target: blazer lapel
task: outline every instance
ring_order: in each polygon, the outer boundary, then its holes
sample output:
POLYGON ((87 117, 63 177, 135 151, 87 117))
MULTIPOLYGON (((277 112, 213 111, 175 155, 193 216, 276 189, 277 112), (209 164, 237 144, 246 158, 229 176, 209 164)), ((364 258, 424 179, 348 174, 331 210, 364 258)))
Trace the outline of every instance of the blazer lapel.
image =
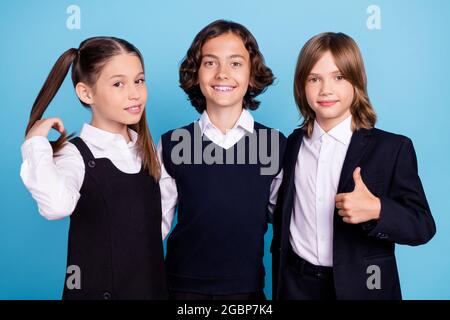
POLYGON ((303 138, 304 133, 302 129, 297 129, 294 133, 290 138, 292 138, 291 143, 288 143, 288 148, 285 156, 284 163, 285 172, 284 172, 289 178, 293 178, 294 174, 295 167, 297 160, 299 151, 303 138))
POLYGON ((284 172, 282 185, 284 185, 283 191, 284 195, 284 199, 281 210, 282 216, 282 221, 281 228, 283 229, 281 241, 282 247, 286 247, 289 242, 289 228, 293 204, 293 200, 295 189, 294 179, 295 173, 295 169, 299 151, 303 138, 304 132, 302 129, 298 129, 289 137, 285 155, 283 168, 284 172))
POLYGON ((345 187, 352 176, 354 170, 364 155, 368 148, 372 131, 367 129, 359 129, 353 133, 350 143, 343 165, 338 186, 337 193, 342 193, 345 187))

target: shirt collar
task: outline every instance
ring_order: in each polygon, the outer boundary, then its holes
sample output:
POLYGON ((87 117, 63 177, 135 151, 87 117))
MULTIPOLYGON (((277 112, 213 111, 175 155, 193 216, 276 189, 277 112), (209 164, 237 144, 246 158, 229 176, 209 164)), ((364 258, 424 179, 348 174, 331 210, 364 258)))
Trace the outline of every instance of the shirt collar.
POLYGON ((318 140, 322 137, 325 132, 320 126, 316 120, 314 120, 314 122, 313 131, 310 139, 312 143, 318 140))
MULTIPOLYGON (((232 129, 239 127, 243 128, 245 130, 250 133, 253 133, 254 127, 254 119, 250 112, 245 109, 243 109, 241 115, 232 129)), ((212 123, 208 115, 206 109, 202 114, 198 121, 201 131, 202 136, 206 130, 210 128, 216 128, 212 123)))
POLYGON ((112 145, 110 144, 124 143, 129 149, 135 146, 137 141, 138 135, 134 130, 128 128, 128 132, 131 139, 127 144, 125 140, 121 134, 113 133, 97 128, 91 125, 86 123, 84 124, 80 133, 80 137, 84 140, 97 147, 101 149, 106 149, 112 145))
POLYGON ((329 135, 337 141, 345 145, 349 145, 352 135, 352 116, 350 115, 344 120, 336 126, 327 132, 322 129, 316 120, 314 122, 314 126, 312 135, 310 139, 312 143, 318 140, 325 134, 329 135))

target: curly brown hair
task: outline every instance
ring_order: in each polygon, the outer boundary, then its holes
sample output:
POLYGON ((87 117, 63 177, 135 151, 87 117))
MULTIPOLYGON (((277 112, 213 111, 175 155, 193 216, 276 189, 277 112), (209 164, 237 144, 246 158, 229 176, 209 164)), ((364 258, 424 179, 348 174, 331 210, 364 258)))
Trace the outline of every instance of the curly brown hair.
POLYGON ((201 91, 198 82, 198 72, 201 64, 202 56, 202 47, 208 40, 230 32, 240 37, 245 47, 249 53, 251 65, 250 76, 250 84, 243 100, 243 108, 247 108, 251 110, 256 110, 261 102, 255 99, 258 95, 262 93, 274 82, 275 78, 270 68, 265 65, 264 58, 260 51, 256 40, 249 30, 239 23, 223 20, 216 20, 205 27, 197 34, 181 63, 179 71, 179 76, 180 86, 186 93, 191 103, 200 114, 206 110, 206 100, 201 91))

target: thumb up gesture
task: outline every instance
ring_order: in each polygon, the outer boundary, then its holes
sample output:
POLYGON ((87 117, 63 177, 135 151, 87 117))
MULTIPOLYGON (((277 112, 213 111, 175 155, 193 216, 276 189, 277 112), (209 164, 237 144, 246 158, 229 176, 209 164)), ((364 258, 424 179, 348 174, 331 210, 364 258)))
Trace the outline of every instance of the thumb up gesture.
POLYGON ((351 224, 358 224, 375 219, 379 219, 381 207, 380 199, 374 196, 368 189, 364 183, 361 176, 361 168, 357 167, 353 173, 353 177, 355 185, 353 192, 337 194, 335 199, 336 207, 340 216, 343 217, 343 222, 351 224))

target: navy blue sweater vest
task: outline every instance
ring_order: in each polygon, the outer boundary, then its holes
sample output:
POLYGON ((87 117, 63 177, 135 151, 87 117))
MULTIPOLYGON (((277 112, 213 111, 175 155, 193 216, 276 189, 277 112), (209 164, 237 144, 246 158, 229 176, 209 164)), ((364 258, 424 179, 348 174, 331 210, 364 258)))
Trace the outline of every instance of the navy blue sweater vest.
POLYGON ((193 123, 183 128, 167 132, 162 137, 163 160, 166 170, 176 181, 178 193, 178 221, 168 239, 166 261, 170 289, 176 291, 218 295, 255 292, 263 289, 265 272, 263 263, 264 247, 264 235, 267 230, 269 197, 271 183, 275 175, 279 173, 285 147, 285 137, 277 131, 255 122, 253 134, 246 136, 228 150, 221 148, 201 135, 198 123, 193 123), (271 164, 261 154, 273 157, 271 164), (213 163, 207 159, 208 154, 216 159, 213 163), (261 169, 273 167, 265 172, 261 169), (182 142, 186 149, 181 148, 182 142), (191 137, 186 139, 186 133, 191 137), (184 160, 180 162, 180 155, 184 160))

